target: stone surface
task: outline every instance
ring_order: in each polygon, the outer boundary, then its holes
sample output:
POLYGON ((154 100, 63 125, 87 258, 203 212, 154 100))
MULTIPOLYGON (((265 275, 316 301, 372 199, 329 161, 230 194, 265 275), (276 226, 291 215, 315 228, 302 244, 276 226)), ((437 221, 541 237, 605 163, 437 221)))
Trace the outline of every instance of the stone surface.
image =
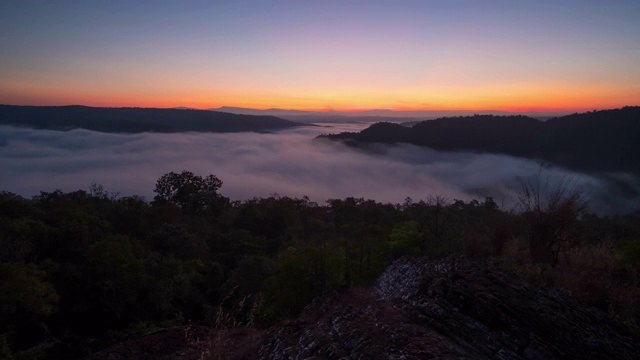
MULTIPOLYGON (((253 359, 450 359, 457 358, 482 359, 640 359, 639 339, 623 325, 597 309, 591 308, 550 288, 537 288, 510 273, 487 269, 463 258, 435 261, 405 257, 394 262, 371 289, 341 289, 316 300, 306 308, 299 318, 264 332, 248 328, 217 331, 200 327, 182 340, 163 341, 160 333, 115 346, 95 355, 89 359, 253 359), (159 346, 147 354, 131 350, 137 346, 159 346)), ((180 337, 180 331, 174 330, 173 337, 180 337)))

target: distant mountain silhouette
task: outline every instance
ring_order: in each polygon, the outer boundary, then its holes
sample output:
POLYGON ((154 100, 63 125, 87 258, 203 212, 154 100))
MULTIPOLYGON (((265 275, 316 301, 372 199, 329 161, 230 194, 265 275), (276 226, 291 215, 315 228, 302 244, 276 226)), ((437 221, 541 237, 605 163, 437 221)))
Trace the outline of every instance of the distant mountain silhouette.
POLYGON ((440 150, 453 151, 463 150, 505 154, 543 160, 566 167, 584 171, 622 171, 640 174, 640 107, 625 107, 620 109, 596 111, 553 118, 544 122, 525 116, 504 116, 482 115, 463 117, 440 118, 435 120, 420 122, 411 127, 390 123, 377 123, 358 133, 347 133, 321 136, 328 139, 341 140, 356 146, 363 143, 408 143, 440 150))
POLYGON ((206 110, 213 111, 217 111, 237 114, 250 115, 268 115, 273 116, 296 115, 312 115, 320 112, 305 111, 297 110, 292 110, 275 108, 265 109, 254 109, 250 108, 236 107, 223 106, 218 108, 210 108, 206 110))
MULTIPOLYGON (((282 109, 277 108, 265 109, 257 109, 237 107, 230 107, 224 106, 217 108, 211 108, 207 110, 250 115, 269 115, 276 116, 295 121, 304 121, 305 117, 314 118, 319 118, 324 122, 332 122, 328 119, 335 117, 343 117, 348 121, 354 121, 348 118, 366 118, 377 117, 392 118, 415 119, 433 119, 441 117, 462 116, 467 116, 475 114, 486 115, 515 115, 523 113, 501 111, 497 110, 484 110, 480 111, 472 110, 400 110, 378 109, 358 111, 337 111, 333 110, 325 111, 309 111, 282 109)), ((525 114, 538 119, 545 119, 562 114, 562 112, 544 111, 532 111, 525 114)))
POLYGON ((112 108, 90 107, 74 105, 68 106, 26 106, 0 105, 0 125, 7 125, 42 129, 61 130, 66 130, 78 128, 111 133, 167 132, 184 132, 188 131, 207 132, 264 132, 299 126, 301 124, 271 116, 261 116, 241 115, 203 110, 183 109, 135 108, 112 108))
POLYGON ((181 106, 177 106, 179 107, 173 107, 173 109, 186 110, 200 110, 196 108, 181 106))
POLYGON ((310 115, 279 115, 279 117, 292 121, 306 124, 327 123, 351 123, 372 124, 378 122, 409 123, 414 124, 418 122, 424 121, 424 119, 419 119, 408 117, 394 117, 372 116, 349 116, 329 114, 321 113, 310 115))

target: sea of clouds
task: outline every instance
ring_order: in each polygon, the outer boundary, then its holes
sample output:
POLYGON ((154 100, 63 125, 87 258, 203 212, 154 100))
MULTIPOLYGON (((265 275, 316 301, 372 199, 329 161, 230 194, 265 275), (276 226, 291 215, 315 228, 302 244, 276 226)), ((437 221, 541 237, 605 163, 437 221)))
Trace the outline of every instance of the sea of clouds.
POLYGON ((360 130, 365 124, 326 124, 316 127, 305 127, 269 134, 247 133, 108 134, 84 130, 54 131, 7 127, 0 127, 0 189, 28 197, 57 189, 65 191, 86 190, 94 183, 103 185, 106 190, 126 195, 141 195, 151 201, 156 180, 165 173, 187 170, 199 175, 214 174, 224 182, 220 192, 235 201, 276 194, 293 197, 308 196, 319 203, 331 198, 358 197, 393 203, 402 203, 407 196, 415 201, 434 196, 443 196, 450 200, 483 200, 487 196, 493 197, 498 204, 509 210, 515 207, 522 181, 537 181, 541 177, 552 182, 568 178, 571 186, 584 192, 591 203, 592 211, 603 214, 628 212, 637 209, 638 196, 622 192, 614 183, 637 184, 638 179, 628 175, 612 177, 586 175, 555 167, 544 167, 537 161, 501 155, 464 152, 442 152, 410 145, 374 145, 363 148, 350 147, 341 143, 315 138, 318 134, 360 130))

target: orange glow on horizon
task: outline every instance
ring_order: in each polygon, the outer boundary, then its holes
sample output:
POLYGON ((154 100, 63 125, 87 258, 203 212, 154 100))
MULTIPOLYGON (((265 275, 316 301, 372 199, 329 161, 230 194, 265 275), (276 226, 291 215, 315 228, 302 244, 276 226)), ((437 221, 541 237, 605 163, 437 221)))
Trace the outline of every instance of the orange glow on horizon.
POLYGON ((478 111, 489 110, 515 112, 543 111, 570 112, 615 108, 640 104, 640 91, 631 91, 610 86, 581 86, 577 84, 559 85, 529 84, 516 86, 498 86, 479 88, 414 89, 402 91, 380 91, 350 90, 317 92, 309 91, 303 95, 296 93, 274 93, 236 90, 232 92, 204 91, 190 93, 181 89, 169 91, 156 90, 152 91, 105 89, 76 89, 71 86, 64 89, 52 89, 45 87, 15 86, 3 89, 0 85, 0 103, 19 105, 80 105, 104 107, 143 107, 170 108, 182 106, 200 109, 216 108, 224 106, 258 109, 262 110, 275 108, 289 110, 324 112, 334 111, 355 113, 372 110, 411 111, 478 111))
POLYGON ((239 2, 204 2, 193 8, 177 2, 151 7, 141 2, 106 2, 99 6, 83 1, 68 7, 49 1, 35 7, 27 2, 14 2, 0 11, 2 27, 0 66, 0 104, 39 105, 80 105, 112 107, 188 107, 202 109, 228 107, 355 113, 372 110, 411 111, 439 111, 578 112, 640 104, 640 21, 640 6, 633 1, 604 8, 596 4, 553 2, 542 5, 536 2, 441 4, 435 1, 420 1, 399 6, 393 2, 371 6, 356 6, 351 2, 330 3, 290 1, 286 4, 262 2, 248 6, 239 2))
POLYGON ((326 113, 336 112, 349 113, 357 113, 377 110, 397 112, 444 111, 499 111, 519 113, 534 112, 578 112, 619 108, 627 106, 640 106, 640 102, 591 103, 585 104, 579 104, 575 103, 567 104, 556 103, 547 105, 508 105, 496 106, 492 105, 462 106, 443 106, 421 107, 367 106, 347 107, 333 106, 329 108, 325 107, 295 107, 272 105, 265 105, 260 102, 241 101, 232 103, 197 102, 191 101, 181 102, 173 100, 152 100, 144 101, 116 99, 112 100, 104 99, 99 100, 89 99, 81 99, 68 101, 61 99, 53 100, 49 98, 36 102, 27 100, 15 99, 15 101, 0 103, 6 105, 45 106, 55 106, 78 105, 94 107, 113 107, 168 108, 185 107, 204 110, 225 107, 247 108, 257 110, 265 110, 274 109, 326 113))

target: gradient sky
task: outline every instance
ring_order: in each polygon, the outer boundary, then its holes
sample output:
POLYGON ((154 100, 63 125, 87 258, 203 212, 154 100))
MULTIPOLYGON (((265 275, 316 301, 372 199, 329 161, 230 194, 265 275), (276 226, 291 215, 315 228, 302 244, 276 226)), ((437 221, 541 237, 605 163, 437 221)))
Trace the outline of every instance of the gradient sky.
POLYGON ((496 1, 492 0, 392 1, 88 1, 55 1, 1 0, 0 5, 0 103, 34 105, 152 106, 157 107, 190 106, 200 108, 225 106, 352 110, 377 108, 402 109, 588 110, 640 104, 640 0, 576 1, 496 1))

